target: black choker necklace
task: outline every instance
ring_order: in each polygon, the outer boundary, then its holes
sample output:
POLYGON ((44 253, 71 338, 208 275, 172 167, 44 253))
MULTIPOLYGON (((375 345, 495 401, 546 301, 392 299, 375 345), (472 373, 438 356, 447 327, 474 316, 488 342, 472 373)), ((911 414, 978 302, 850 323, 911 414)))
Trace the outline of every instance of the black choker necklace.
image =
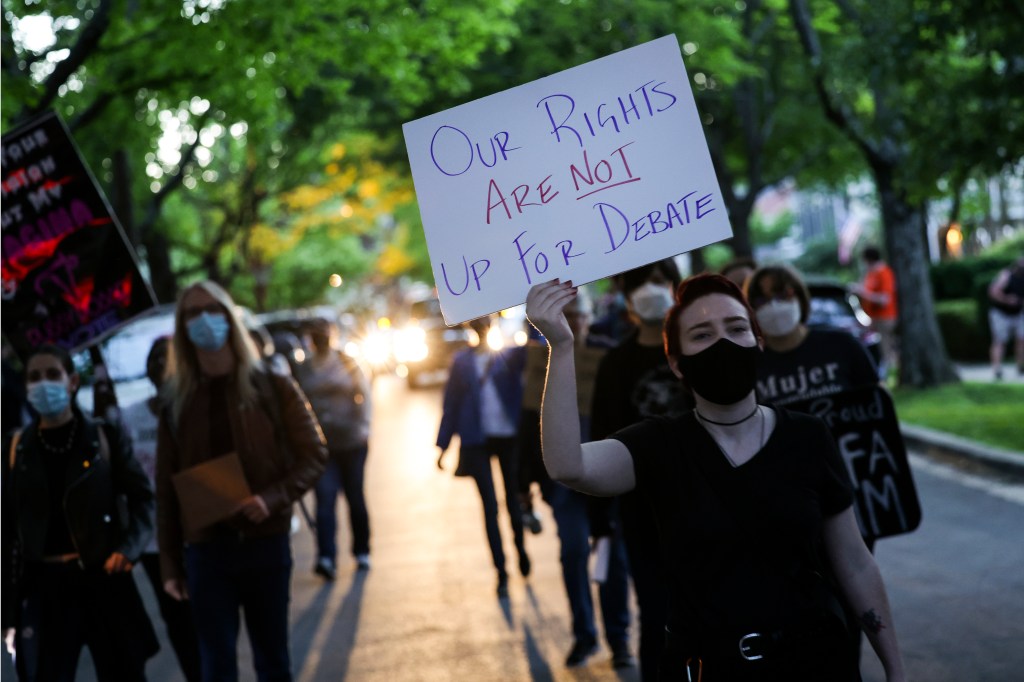
POLYGON ((754 410, 751 413, 739 420, 731 422, 721 422, 712 420, 707 418, 701 414, 695 409, 694 411, 699 419, 708 423, 720 426, 732 426, 740 424, 750 419, 755 416, 760 408, 759 404, 755 406, 754 410))

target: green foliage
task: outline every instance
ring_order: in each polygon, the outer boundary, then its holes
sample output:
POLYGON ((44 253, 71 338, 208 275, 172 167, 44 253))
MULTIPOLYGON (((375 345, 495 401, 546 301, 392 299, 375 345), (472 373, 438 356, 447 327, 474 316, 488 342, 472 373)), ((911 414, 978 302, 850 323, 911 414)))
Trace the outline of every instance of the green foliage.
POLYGON ((716 243, 705 247, 702 250, 705 262, 705 272, 717 272, 729 262, 733 257, 733 253, 730 248, 720 243, 716 243))
POLYGON ((935 299, 939 301, 952 299, 975 298, 986 289, 999 270, 1005 268, 1014 260, 1012 257, 983 255, 955 260, 949 260, 934 264, 930 268, 929 273, 935 299))
POLYGON ((919 425, 1011 450, 1024 453, 1024 430, 1020 425, 1020 406, 1024 404, 1024 385, 1007 383, 1003 384, 973 383, 965 382, 924 390, 898 388, 893 393, 896 412, 902 422, 919 425))
POLYGON ((794 224, 794 216, 791 211, 786 210, 773 220, 767 222, 760 214, 754 214, 750 220, 751 241, 756 246, 764 246, 773 245, 783 238, 790 234, 794 224))
POLYGON ((800 272, 821 275, 839 276, 845 270, 838 262, 838 241, 833 237, 812 242, 806 246, 804 253, 794 260, 793 264, 800 272))
MULTIPOLYGON (((183 281, 195 276, 213 277, 229 284, 252 265, 248 233, 259 224, 263 201, 308 182, 322 169, 321 150, 337 140, 341 131, 367 127, 367 121, 393 129, 418 106, 434 96, 465 92, 470 84, 464 72, 478 65, 481 52, 499 49, 517 29, 511 18, 516 0, 429 0, 411 5, 393 0, 304 0, 299 3, 266 3, 238 0, 165 2, 161 0, 56 0, 43 4, 26 0, 3 0, 3 127, 48 106, 58 109, 68 122, 86 159, 113 197, 132 196, 140 241, 149 247, 157 231, 172 239, 171 263, 186 268, 177 273, 183 281), (24 18, 52 17, 57 42, 52 49, 31 47, 17 30, 24 18), (113 174, 115 151, 128 161, 129 180, 113 174), (172 220, 158 220, 169 199, 176 199, 172 220)), ((121 219, 131 229, 129 213, 121 219)))
POLYGON ((961 298, 936 302, 936 316, 940 331, 950 357, 959 361, 983 362, 987 360, 990 338, 986 316, 979 314, 978 302, 972 298, 961 298))

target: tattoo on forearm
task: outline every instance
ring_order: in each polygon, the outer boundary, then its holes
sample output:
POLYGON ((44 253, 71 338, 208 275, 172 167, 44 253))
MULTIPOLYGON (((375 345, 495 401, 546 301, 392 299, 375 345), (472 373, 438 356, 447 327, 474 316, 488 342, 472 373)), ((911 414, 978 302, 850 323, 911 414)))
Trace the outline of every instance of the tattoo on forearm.
POLYGON ((874 609, 870 609, 861 615, 861 622, 866 631, 872 634, 877 634, 886 627, 879 616, 875 613, 874 609))

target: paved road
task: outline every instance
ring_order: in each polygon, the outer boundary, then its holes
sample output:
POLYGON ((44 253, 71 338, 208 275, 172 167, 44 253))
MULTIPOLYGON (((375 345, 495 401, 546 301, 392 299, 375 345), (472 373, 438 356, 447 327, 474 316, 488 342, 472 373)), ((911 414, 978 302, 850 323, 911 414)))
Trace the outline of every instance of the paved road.
MULTIPOLYGON (((299 682, 354 680, 361 682, 448 681, 638 680, 636 671, 613 672, 604 649, 585 668, 565 670, 563 660, 571 644, 568 611, 560 579, 556 540, 549 510, 541 506, 546 528, 539 536, 527 536, 535 570, 527 582, 513 573, 510 601, 498 601, 473 483, 436 471, 433 442, 439 417, 440 390, 433 388, 410 391, 397 379, 381 376, 374 385, 376 410, 367 484, 373 531, 373 569, 360 575, 345 563, 336 583, 326 584, 311 574, 313 543, 305 527, 294 538, 295 565, 292 609, 294 666, 299 682)), ((879 541, 877 555, 890 590, 912 680, 932 682, 1022 679, 1024 667, 1024 542, 1024 485, 1020 481, 974 476, 916 457, 912 459, 925 519, 917 533, 879 541)), ((166 650, 150 661, 147 671, 151 682, 179 680, 171 653, 166 650)), ((865 653, 865 682, 883 680, 871 652, 865 653)), ((239 647, 244 680, 253 679, 245 642, 239 647)), ((78 680, 95 679, 85 660, 78 680)), ((9 661, 4 661, 4 680, 8 679, 9 661)))
MULTIPOLYGON (((922 523, 914 533, 878 541, 875 552, 887 584, 910 679, 923 682, 1011 682, 1024 680, 1024 535, 1024 480, 993 471, 981 475, 912 455, 911 461, 922 508, 922 523)), ((862 668, 865 682, 881 682, 885 679, 873 654, 865 653, 862 668)))

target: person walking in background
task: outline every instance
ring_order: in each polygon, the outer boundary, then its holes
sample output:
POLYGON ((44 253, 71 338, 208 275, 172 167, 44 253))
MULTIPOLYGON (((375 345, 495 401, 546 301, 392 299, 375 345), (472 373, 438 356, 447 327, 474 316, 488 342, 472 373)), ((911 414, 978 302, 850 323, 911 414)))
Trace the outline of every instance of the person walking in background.
POLYGON ((313 353, 296 370, 296 377, 316 415, 327 443, 328 459, 325 470, 315 485, 317 560, 313 571, 328 581, 336 578, 337 499, 340 491, 344 493, 348 505, 351 534, 351 553, 359 570, 370 569, 370 522, 364 492, 364 475, 368 449, 371 409, 371 391, 368 379, 356 360, 341 353, 335 346, 331 324, 325 319, 317 319, 308 328, 313 353))
MULTIPOLYGON (((591 411, 590 440, 601 440, 617 430, 646 417, 678 415, 688 407, 690 398, 685 388, 672 373, 663 351, 661 337, 662 322, 673 301, 673 293, 681 278, 675 259, 668 258, 619 275, 630 318, 635 328, 633 334, 605 354, 598 367, 591 411)), ((654 512, 648 501, 633 491, 626 493, 604 504, 604 512, 611 528, 620 523, 628 555, 629 568, 637 598, 640 628, 639 656, 642 679, 649 682, 656 678, 664 643, 664 630, 667 616, 668 586, 664 560, 657 540, 654 512)))
POLYGON ((762 403, 782 405, 856 388, 878 384, 879 374, 871 355, 858 339, 846 331, 837 329, 809 329, 806 323, 810 312, 810 296, 806 286, 796 271, 785 265, 772 265, 757 269, 749 279, 745 293, 763 333, 765 349, 758 367, 757 394, 762 403))
MULTIPOLYGON (((156 395, 125 406, 120 411, 120 417, 131 440, 135 456, 154 489, 156 484, 156 469, 158 421, 162 409, 161 390, 165 377, 170 337, 158 337, 153 343, 146 359, 146 375, 156 390, 156 395)), ((199 682, 201 678, 198 642, 189 602, 175 600, 163 588, 160 573, 160 561, 155 533, 141 556, 141 562, 156 595, 160 614, 183 675, 188 682, 199 682)))
POLYGON ((1024 376, 1024 255, 1011 266, 1000 271, 988 288, 988 295, 990 303, 989 316, 989 325, 992 338, 990 349, 990 357, 994 377, 997 381, 1002 379, 1002 363, 1006 345, 1013 337, 1014 343, 1016 366, 1018 375, 1024 376))
POLYGON ((498 518, 498 504, 491 468, 491 456, 498 458, 502 475, 506 507, 509 514, 518 555, 520 572, 525 578, 531 573, 531 563, 525 547, 523 518, 518 498, 519 466, 516 439, 523 394, 523 371, 525 364, 525 347, 514 347, 492 352, 485 343, 490 326, 490 317, 483 317, 469 323, 477 338, 475 346, 459 351, 453 358, 444 392, 442 415, 436 442, 440 452, 436 465, 443 470, 443 459, 454 435, 460 436, 459 460, 455 476, 471 476, 476 483, 483 507, 485 527, 493 563, 498 575, 497 593, 500 598, 508 597, 508 577, 498 518))
MULTIPOLYGON (((551 507, 560 544, 559 553, 564 584, 570 607, 573 644, 566 658, 567 667, 580 666, 597 651, 598 643, 589 561, 592 551, 591 538, 595 538, 595 546, 606 543, 606 571, 599 581, 598 591, 605 638, 612 653, 612 665, 617 669, 633 667, 636 663, 630 650, 629 637, 630 614, 629 609, 628 564, 621 526, 607 524, 599 531, 591 521, 591 497, 552 480, 545 470, 541 456, 539 396, 543 383, 543 369, 546 365, 546 346, 538 346, 545 356, 543 365, 537 367, 540 374, 536 400, 531 396, 532 408, 523 408, 519 429, 520 460, 523 466, 536 473, 542 497, 551 507)), ((576 340, 577 353, 581 360, 588 357, 590 365, 600 351, 587 345, 588 329, 592 314, 589 296, 580 288, 576 299, 566 306, 564 313, 576 340)), ((590 430, 590 406, 594 376, 589 373, 589 389, 584 386, 588 377, 578 377, 581 437, 588 437, 590 430)))
POLYGON ((885 380, 889 371, 897 368, 899 364, 899 350, 897 333, 898 319, 897 284, 894 273, 887 263, 882 260, 880 251, 877 246, 869 245, 862 250, 862 258, 866 271, 861 284, 852 286, 852 291, 860 298, 863 309, 871 319, 871 326, 880 336, 882 359, 879 369, 881 379, 885 380))
POLYGON ((676 416, 647 419, 624 428, 601 441, 581 443, 575 405, 574 339, 562 310, 575 295, 575 288, 557 280, 533 286, 527 297, 527 316, 549 340, 550 354, 542 411, 543 457, 551 477, 592 495, 617 495, 633 489, 650 501, 655 509, 656 529, 670 579, 668 634, 660 672, 662 681, 751 682, 802 680, 845 682, 859 679, 858 662, 850 657, 838 593, 821 576, 821 558, 825 556, 835 573, 843 597, 855 608, 890 682, 906 680, 883 580, 857 529, 851 487, 843 461, 825 424, 819 418, 757 404, 754 392, 761 334, 753 313, 738 287, 720 275, 692 276, 680 286, 664 324, 665 352, 674 374, 691 388, 696 406, 676 416))
POLYGON ((66 350, 46 344, 33 351, 25 366, 27 398, 37 415, 24 429, 14 432, 4 451, 2 510, 3 625, 5 641, 15 657, 20 681, 74 680, 82 645, 87 645, 100 682, 145 681, 145 662, 160 649, 131 572, 152 534, 153 493, 145 474, 132 455, 131 442, 118 426, 90 419, 80 411, 75 398, 81 381, 66 350))
POLYGON ((291 680, 288 628, 288 609, 292 561, 289 537, 292 504, 316 483, 324 469, 327 453, 322 435, 302 393, 290 376, 267 373, 228 293, 211 281, 203 281, 185 288, 178 299, 167 376, 168 408, 160 414, 157 452, 157 523, 164 589, 176 600, 190 598, 199 641, 203 681, 230 682, 239 679, 236 653, 240 608, 244 613, 258 681, 291 680), (182 511, 188 501, 179 498, 171 478, 195 466, 233 453, 251 493, 238 505, 232 517, 198 529, 185 525, 182 511))

